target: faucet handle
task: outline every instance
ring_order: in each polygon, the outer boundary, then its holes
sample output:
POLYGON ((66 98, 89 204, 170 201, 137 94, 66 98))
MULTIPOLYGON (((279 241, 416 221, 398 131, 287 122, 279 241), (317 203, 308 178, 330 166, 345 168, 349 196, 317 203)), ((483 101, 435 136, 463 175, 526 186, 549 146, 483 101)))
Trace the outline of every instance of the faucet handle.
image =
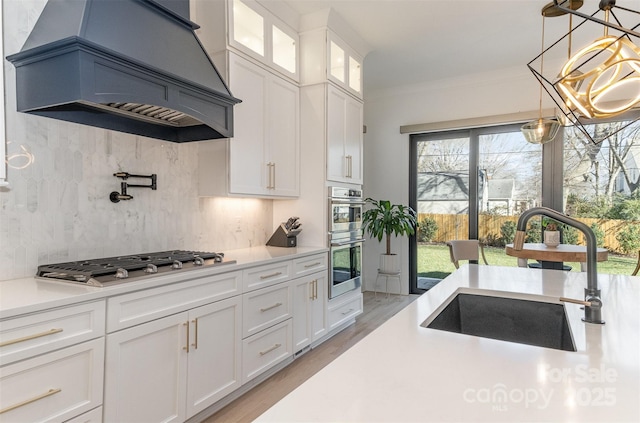
POLYGON ((524 244, 526 235, 525 231, 523 231, 517 230, 515 234, 513 245, 514 250, 519 251, 523 249, 524 244))
POLYGON ((593 306, 591 305, 593 304, 589 301, 586 301, 575 299, 563 297, 560 297, 558 301, 572 303, 582 305, 589 307, 593 306))

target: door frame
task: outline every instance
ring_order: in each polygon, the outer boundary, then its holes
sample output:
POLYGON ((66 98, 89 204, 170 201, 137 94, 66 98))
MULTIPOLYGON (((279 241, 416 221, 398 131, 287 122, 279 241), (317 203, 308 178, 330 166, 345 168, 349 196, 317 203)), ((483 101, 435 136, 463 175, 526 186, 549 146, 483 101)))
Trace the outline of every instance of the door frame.
MULTIPOLYGON (((469 219, 469 239, 478 239, 478 215, 479 205, 478 200, 479 142, 480 136, 484 135, 506 133, 519 131, 524 122, 484 127, 426 133, 409 134, 409 206, 417 210, 417 148, 418 142, 433 140, 440 140, 464 138, 469 138, 469 203, 468 207, 469 219)), ((417 233, 409 237, 409 273, 410 277, 409 290, 410 294, 422 294, 427 290, 417 288, 417 254, 418 250, 417 233)), ((558 182, 552 180, 552 175, 556 173, 558 165, 562 169, 562 160, 553 160, 549 159, 542 162, 554 163, 555 170, 549 167, 542 172, 542 204, 545 205, 545 192, 554 192, 551 185, 558 182), (547 186, 545 191, 545 180, 549 180, 547 186)), ((543 145, 542 155, 562 157, 562 142, 553 142, 543 145)), ((546 202, 556 206, 557 198, 548 198, 546 202)), ((555 141, 563 139, 562 131, 559 131, 555 141)))

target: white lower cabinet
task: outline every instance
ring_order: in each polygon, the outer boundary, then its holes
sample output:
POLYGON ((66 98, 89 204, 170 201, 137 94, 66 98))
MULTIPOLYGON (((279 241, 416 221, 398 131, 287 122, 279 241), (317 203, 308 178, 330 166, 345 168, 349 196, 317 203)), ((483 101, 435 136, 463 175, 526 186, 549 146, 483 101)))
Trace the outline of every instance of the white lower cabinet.
POLYGON ((363 296, 361 292, 356 290, 342 295, 329 301, 328 308, 328 330, 330 331, 335 329, 352 319, 361 314, 363 310, 363 296))
POLYGON ((293 298, 293 337, 294 351, 297 352, 319 339, 327 333, 326 317, 327 295, 327 276, 326 271, 292 280, 293 298))
MULTIPOLYGON (((287 358, 293 355, 291 318, 293 313, 292 298, 292 288, 288 280, 249 292, 243 293, 243 325, 242 382, 245 383, 256 377, 287 358)), ((266 274, 262 278, 271 279, 281 272, 273 272, 269 265, 257 268, 257 272, 244 272, 247 276, 257 274, 266 274)), ((291 263, 286 261, 287 275, 290 275, 291 263)))
POLYGON ((0 368, 0 420, 4 422, 59 422, 68 420, 102 405, 103 389, 104 338, 96 339, 21 361, 0 368))
POLYGON ((198 308, 190 312, 191 334, 190 340, 191 344, 188 361, 187 412, 189 417, 201 411, 241 386, 241 319, 242 313, 241 298, 239 296, 198 308))
POLYGON ((249 337, 243 340, 242 369, 243 367, 243 383, 247 382, 261 374, 287 358, 293 356, 292 335, 292 327, 291 318, 287 320, 271 327, 255 335, 249 337))
POLYGON ((240 386, 240 338, 241 303, 240 296, 231 298, 159 319, 107 335, 104 415, 105 421, 122 422, 141 422, 145 421, 181 422, 205 408, 240 386))
POLYGON ((102 419, 103 413, 103 407, 98 407, 94 409, 72 419, 65 422, 68 423, 100 423, 104 420, 102 419))
POLYGON ((263 330, 291 317, 293 312, 291 304, 291 287, 287 282, 260 289, 243 295, 243 337, 251 336, 263 330))
POLYGON ((183 422, 186 417, 186 406, 187 354, 186 349, 188 312, 183 312, 111 334, 107 335, 105 377, 104 420, 110 422, 149 422, 153 421, 172 422, 183 422))

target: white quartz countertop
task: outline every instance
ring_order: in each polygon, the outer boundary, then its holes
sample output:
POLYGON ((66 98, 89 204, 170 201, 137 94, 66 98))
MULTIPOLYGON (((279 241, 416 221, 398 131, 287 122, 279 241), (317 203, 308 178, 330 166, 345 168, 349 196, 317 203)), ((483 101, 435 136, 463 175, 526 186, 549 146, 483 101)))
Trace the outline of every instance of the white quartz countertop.
POLYGON ((584 313, 577 304, 565 304, 577 352, 570 352, 472 336, 421 327, 421 323, 458 292, 496 295, 558 303, 558 297, 584 298, 586 273, 490 266, 466 265, 438 284, 292 392, 257 419, 263 422, 509 422, 525 421, 548 422, 640 422, 640 278, 600 274, 598 280, 602 292, 604 325, 586 324, 580 320, 584 313))
POLYGON ((8 318, 23 314, 35 312, 82 302, 98 300, 107 297, 179 282, 184 279, 240 270, 248 267, 306 256, 327 251, 326 247, 304 247, 286 248, 261 246, 249 248, 225 251, 225 258, 229 260, 236 260, 236 264, 229 264, 159 276, 137 281, 133 281, 107 287, 94 287, 65 282, 39 279, 34 277, 3 281, 0 281, 0 319, 8 318))

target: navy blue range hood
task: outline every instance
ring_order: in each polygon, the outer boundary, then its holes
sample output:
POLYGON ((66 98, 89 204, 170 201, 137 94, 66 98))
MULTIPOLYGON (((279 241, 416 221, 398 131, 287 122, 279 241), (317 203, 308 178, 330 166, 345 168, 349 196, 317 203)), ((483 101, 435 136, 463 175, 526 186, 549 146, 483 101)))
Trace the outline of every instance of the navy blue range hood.
POLYGON ((188 0, 49 0, 20 52, 6 57, 16 68, 17 111, 175 142, 196 141, 233 136, 233 106, 242 100, 234 98, 193 31, 199 27, 188 19, 188 0))

